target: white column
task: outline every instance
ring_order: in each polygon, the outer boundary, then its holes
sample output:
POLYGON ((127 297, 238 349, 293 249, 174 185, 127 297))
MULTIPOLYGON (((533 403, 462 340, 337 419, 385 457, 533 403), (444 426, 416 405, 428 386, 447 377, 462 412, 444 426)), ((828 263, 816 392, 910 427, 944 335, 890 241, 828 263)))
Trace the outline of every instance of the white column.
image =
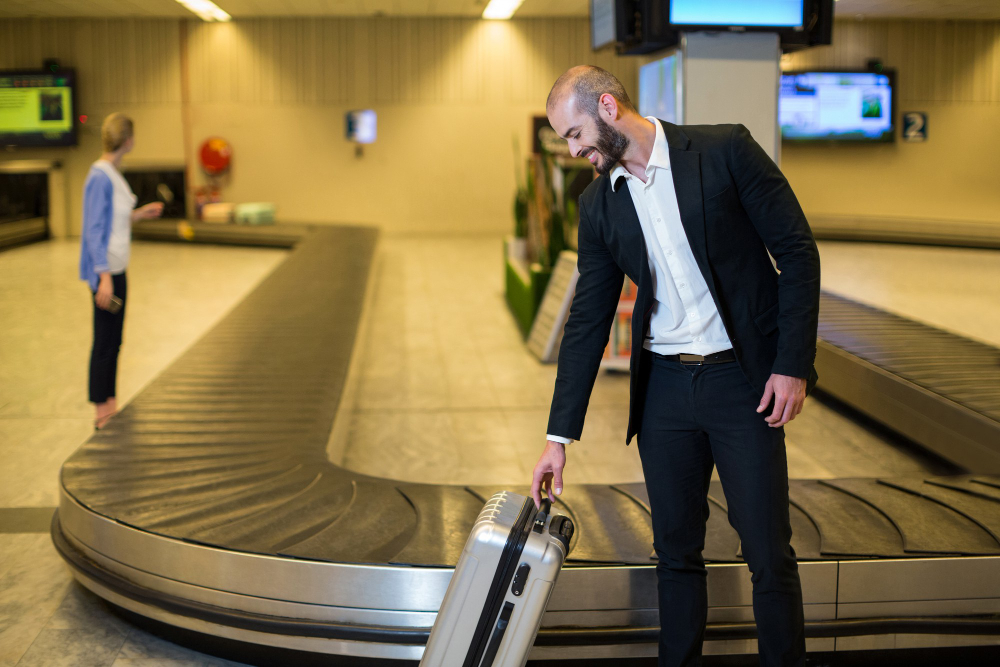
POLYGON ((780 133, 778 125, 778 96, 780 81, 780 45, 777 33, 698 32, 684 34, 681 43, 683 74, 683 124, 741 123, 749 129, 754 138, 777 164, 780 159, 780 133))

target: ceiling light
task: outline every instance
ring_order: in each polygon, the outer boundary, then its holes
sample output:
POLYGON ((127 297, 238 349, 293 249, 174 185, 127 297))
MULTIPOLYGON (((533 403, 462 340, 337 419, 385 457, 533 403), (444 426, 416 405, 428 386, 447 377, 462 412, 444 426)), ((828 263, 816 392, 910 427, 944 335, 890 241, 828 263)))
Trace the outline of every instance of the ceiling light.
POLYGON ((483 19, 510 19, 523 2, 523 0, 490 0, 482 15, 483 19))
POLYGON ((215 21, 225 22, 230 21, 232 17, 210 0, 177 0, 177 2, 193 13, 200 17, 202 20, 210 22, 215 21))

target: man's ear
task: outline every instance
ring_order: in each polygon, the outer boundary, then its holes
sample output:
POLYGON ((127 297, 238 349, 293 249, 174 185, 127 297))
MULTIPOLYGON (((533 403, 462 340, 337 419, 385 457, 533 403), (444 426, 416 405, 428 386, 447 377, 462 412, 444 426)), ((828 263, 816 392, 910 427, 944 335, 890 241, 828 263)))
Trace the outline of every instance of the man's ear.
POLYGON ((599 99, 599 107, 600 113, 606 115, 606 120, 617 120, 620 115, 620 111, 617 100, 614 96, 609 93, 603 93, 599 99))

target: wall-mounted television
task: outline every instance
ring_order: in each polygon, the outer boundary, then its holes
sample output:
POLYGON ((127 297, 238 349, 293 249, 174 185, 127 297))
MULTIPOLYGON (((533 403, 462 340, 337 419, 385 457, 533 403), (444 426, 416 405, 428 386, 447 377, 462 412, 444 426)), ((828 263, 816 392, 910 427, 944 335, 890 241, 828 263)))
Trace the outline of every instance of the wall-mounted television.
POLYGON ((75 118, 75 74, 74 70, 61 68, 55 71, 39 70, 12 70, 0 71, 0 146, 77 146, 77 132, 75 118))
POLYGON ((375 142, 377 134, 377 115, 374 110, 368 109, 366 110, 348 111, 345 118, 345 135, 348 140, 360 144, 366 144, 375 142))
MULTIPOLYGON (((680 40, 680 34, 669 25, 666 0, 614 0, 614 22, 616 51, 622 55, 646 54, 677 46, 680 40)), ((592 39, 595 34, 601 34, 601 27, 595 24, 606 14, 597 11, 596 0, 591 9, 592 39)))
POLYGON ((640 67, 639 72, 638 101, 638 111, 644 117, 652 116, 676 124, 682 122, 681 54, 678 50, 674 53, 640 67))
POLYGON ((591 0, 590 7, 592 46, 595 50, 614 40, 618 54, 646 54, 677 46, 683 33, 706 31, 713 32, 770 32, 778 34, 783 52, 832 43, 834 0, 591 0))
POLYGON ((891 69, 879 72, 865 71, 812 71, 784 72, 781 77, 778 113, 782 139, 788 142, 830 142, 880 143, 894 141, 895 129, 895 73, 891 69))
POLYGON ((597 50, 603 47, 616 42, 617 38, 617 27, 616 4, 615 0, 590 0, 591 34, 592 49, 597 50))
POLYGON ((692 29, 702 29, 739 27, 748 28, 783 28, 802 29, 804 22, 804 11, 803 0, 669 0, 669 23, 677 28, 692 29))

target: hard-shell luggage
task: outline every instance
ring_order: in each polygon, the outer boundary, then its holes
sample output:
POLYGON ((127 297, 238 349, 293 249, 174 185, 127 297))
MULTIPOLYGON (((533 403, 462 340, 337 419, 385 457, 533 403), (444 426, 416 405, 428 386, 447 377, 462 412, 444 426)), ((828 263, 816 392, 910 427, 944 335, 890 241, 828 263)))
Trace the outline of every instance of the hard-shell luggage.
POLYGON ((547 499, 537 511, 533 499, 507 492, 499 492, 486 503, 473 528, 447 590, 421 661, 421 667, 523 667, 538 631, 542 616, 568 550, 574 527, 569 517, 553 512, 547 499))

